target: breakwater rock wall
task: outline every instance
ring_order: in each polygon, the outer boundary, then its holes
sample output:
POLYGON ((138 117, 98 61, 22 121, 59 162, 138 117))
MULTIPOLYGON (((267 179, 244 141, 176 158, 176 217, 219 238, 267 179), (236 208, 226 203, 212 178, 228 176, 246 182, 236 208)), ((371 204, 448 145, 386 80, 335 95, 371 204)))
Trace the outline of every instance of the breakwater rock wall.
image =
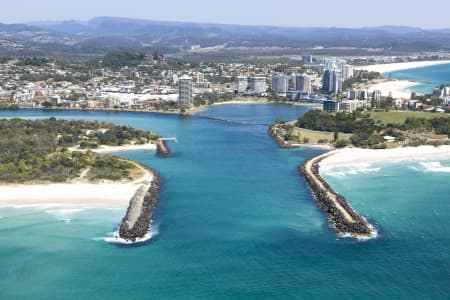
POLYGON ((146 236, 150 229, 150 224, 153 213, 159 198, 161 180, 159 174, 152 170, 153 176, 152 184, 143 184, 136 192, 130 201, 130 203, 127 212, 122 221, 119 227, 119 237, 133 242, 146 236))
POLYGON ((304 177, 309 187, 312 191, 315 200, 319 206, 325 213, 335 229, 339 234, 350 235, 354 237, 370 237, 374 235, 373 227, 369 224, 365 218, 361 216, 353 210, 344 197, 334 191, 323 178, 319 174, 319 163, 329 155, 323 155, 312 159, 299 166, 299 171, 304 177))
POLYGON ((277 144, 282 148, 294 148, 294 147, 291 143, 287 142, 280 137, 277 133, 275 128, 269 127, 268 132, 268 133, 277 144))
POLYGON ((169 157, 171 154, 171 152, 165 140, 161 139, 158 139, 157 144, 156 142, 157 148, 157 154, 160 156, 165 157, 169 157))

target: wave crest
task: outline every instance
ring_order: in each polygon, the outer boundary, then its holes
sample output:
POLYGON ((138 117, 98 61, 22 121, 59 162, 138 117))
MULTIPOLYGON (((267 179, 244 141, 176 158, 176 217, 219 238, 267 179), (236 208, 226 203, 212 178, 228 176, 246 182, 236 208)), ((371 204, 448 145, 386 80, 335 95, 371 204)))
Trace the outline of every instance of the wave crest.
POLYGON ((324 175, 333 177, 340 178, 348 176, 352 176, 360 174, 367 174, 379 172, 382 169, 378 167, 374 167, 370 164, 366 163, 367 164, 359 164, 344 166, 321 167, 320 172, 324 175))
POLYGON ((420 163, 421 169, 422 171, 427 172, 433 172, 450 173, 450 167, 441 165, 441 162, 422 162, 420 163))

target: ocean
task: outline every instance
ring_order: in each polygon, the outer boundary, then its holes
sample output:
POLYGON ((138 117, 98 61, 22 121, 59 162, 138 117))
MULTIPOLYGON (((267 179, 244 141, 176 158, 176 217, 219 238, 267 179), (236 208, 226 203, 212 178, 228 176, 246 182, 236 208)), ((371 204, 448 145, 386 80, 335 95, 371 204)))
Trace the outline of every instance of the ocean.
POLYGON ((434 91, 432 90, 442 84, 450 84, 450 64, 444 64, 442 65, 438 65, 425 67, 406 70, 402 70, 384 74, 384 76, 387 78, 390 74, 393 79, 406 80, 419 82, 422 84, 408 88, 409 90, 423 94, 430 94, 434 91))
POLYGON ((0 111, 0 117, 46 118, 51 116, 68 119, 100 120, 152 130, 165 136, 176 136, 179 142, 169 144, 174 154, 169 158, 158 158, 153 152, 139 151, 119 154, 136 160, 157 170, 163 177, 162 193, 153 223, 154 237, 147 243, 134 247, 117 245, 104 242, 116 228, 125 210, 92 209, 74 210, 69 207, 18 207, 0 208, 0 299, 448 299, 450 295, 450 230, 447 224, 450 217, 449 184, 450 160, 436 159, 339 167, 324 170, 323 175, 337 191, 346 196, 354 208, 377 226, 379 237, 368 241, 360 241, 337 236, 313 201, 311 194, 297 171, 297 166, 306 159, 324 152, 314 148, 280 149, 267 134, 267 124, 277 119, 294 119, 308 110, 304 107, 272 104, 218 105, 199 114, 236 121, 228 122, 200 118, 140 113, 12 111, 0 111))

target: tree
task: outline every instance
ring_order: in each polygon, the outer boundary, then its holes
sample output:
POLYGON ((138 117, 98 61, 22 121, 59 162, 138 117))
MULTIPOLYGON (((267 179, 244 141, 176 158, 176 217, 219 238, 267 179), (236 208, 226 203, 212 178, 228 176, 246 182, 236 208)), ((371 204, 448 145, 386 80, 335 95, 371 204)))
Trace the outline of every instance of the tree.
POLYGON ((46 101, 42 103, 42 106, 46 108, 50 108, 54 105, 50 102, 48 101, 46 101))
POLYGON ((335 147, 338 148, 343 148, 349 145, 349 141, 347 140, 337 140, 335 143, 335 147))

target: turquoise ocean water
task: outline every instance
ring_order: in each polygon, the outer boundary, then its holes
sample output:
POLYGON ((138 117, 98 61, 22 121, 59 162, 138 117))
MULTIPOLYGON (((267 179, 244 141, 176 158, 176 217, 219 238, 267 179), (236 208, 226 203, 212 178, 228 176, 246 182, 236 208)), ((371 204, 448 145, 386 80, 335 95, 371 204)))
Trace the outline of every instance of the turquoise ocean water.
MULTIPOLYGON (((391 73, 393 79, 407 80, 420 82, 422 84, 409 88, 412 91, 424 94, 431 94, 433 91, 433 89, 442 84, 450 84, 450 64, 446 64, 442 65, 438 65, 420 68, 406 70, 396 71, 391 73)), ((387 73, 383 75, 388 78, 389 73, 387 73)))
POLYGON ((266 126, 253 124, 266 124, 278 118, 292 119, 307 110, 298 106, 260 104, 218 106, 200 114, 243 122, 247 125, 196 118, 133 113, 20 111, 16 112, 0 112, 0 117, 42 118, 52 116, 69 119, 101 120, 153 130, 166 136, 177 136, 179 143, 170 145, 174 155, 166 159, 158 158, 151 152, 144 151, 121 154, 154 168, 162 174, 164 180, 160 203, 154 220, 156 235, 147 243, 137 247, 125 247, 106 243, 103 239, 114 231, 125 210, 91 210, 76 211, 66 208, 0 208, 0 299, 447 299, 450 295, 450 230, 448 226, 450 215, 449 183, 450 161, 446 159, 352 166, 324 170, 324 176, 336 189, 347 197, 355 208, 379 227, 380 236, 376 239, 363 242, 338 237, 329 227, 323 214, 318 210, 297 170, 297 164, 322 151, 308 148, 281 150, 268 136, 266 126))

